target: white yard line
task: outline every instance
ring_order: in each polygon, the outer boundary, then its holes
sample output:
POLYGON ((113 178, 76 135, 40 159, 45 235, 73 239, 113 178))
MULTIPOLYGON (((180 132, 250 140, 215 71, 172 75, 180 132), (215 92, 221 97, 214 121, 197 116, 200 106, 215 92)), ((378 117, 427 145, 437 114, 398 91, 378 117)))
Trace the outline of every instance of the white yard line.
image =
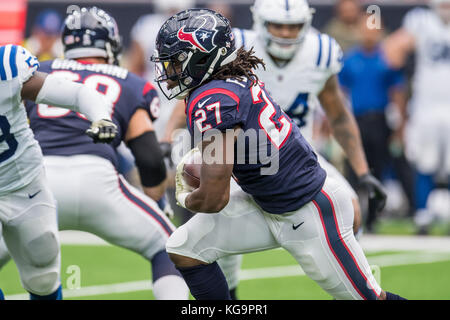
POLYGON ((430 236, 399 236, 391 235, 393 236, 379 235, 363 235, 360 240, 361 247, 366 251, 430 251, 428 250, 444 252, 450 252, 450 237, 430 236))
MULTIPOLYGON (((414 251, 429 250, 446 252, 450 252, 450 237, 424 236, 396 236, 374 235, 363 235, 360 240, 360 244, 365 251, 414 251)), ((75 245, 111 245, 95 235, 89 233, 77 231, 62 231, 60 234, 60 239, 62 244, 75 245)))
MULTIPOLYGON (((63 289, 63 298, 70 298, 94 296, 108 294, 143 291, 152 289, 151 281, 147 280, 137 281, 121 283, 102 285, 83 287, 79 289, 63 289)), ((421 253, 408 253, 392 254, 370 257, 368 258, 370 265, 376 265, 380 267, 429 263, 450 260, 450 253, 432 252, 425 252, 421 253)), ((240 276, 241 281, 261 279, 275 278, 306 275, 298 265, 291 265, 289 266, 283 266, 262 268, 246 269, 242 270, 240 276)), ((26 300, 30 297, 26 294, 7 295, 5 299, 12 300, 26 300)))

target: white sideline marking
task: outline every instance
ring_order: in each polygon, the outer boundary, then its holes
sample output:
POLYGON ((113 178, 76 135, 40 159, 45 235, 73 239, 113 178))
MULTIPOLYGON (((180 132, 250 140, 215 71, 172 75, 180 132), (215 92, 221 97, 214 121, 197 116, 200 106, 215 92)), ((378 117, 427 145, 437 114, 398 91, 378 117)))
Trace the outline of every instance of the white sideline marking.
POLYGON ((363 235, 359 241, 359 243, 365 252, 382 251, 431 251, 450 252, 450 237, 446 236, 406 236, 384 235, 363 235))
MULTIPOLYGON (((359 242, 364 251, 368 252, 377 251, 414 251, 429 250, 446 252, 450 252, 450 237, 438 236, 397 236, 375 235, 363 234, 359 242)), ((62 244, 77 245, 111 245, 102 239, 90 233, 78 231, 60 231, 60 239, 62 244)))
MULTIPOLYGON (((111 294, 152 290, 152 284, 150 280, 144 280, 142 281, 136 281, 112 284, 83 287, 79 289, 63 289, 63 298, 71 298, 93 296, 105 294, 111 294)), ((401 265, 429 263, 450 260, 450 254, 446 254, 434 252, 428 253, 408 253, 392 254, 370 257, 368 259, 370 265, 377 265, 381 267, 396 266, 401 265)), ((285 277, 306 275, 299 265, 291 265, 289 266, 284 266, 261 268, 247 269, 241 270, 240 277, 240 281, 285 277)), ((16 294, 7 296, 6 297, 7 300, 29 300, 28 294, 16 294)))

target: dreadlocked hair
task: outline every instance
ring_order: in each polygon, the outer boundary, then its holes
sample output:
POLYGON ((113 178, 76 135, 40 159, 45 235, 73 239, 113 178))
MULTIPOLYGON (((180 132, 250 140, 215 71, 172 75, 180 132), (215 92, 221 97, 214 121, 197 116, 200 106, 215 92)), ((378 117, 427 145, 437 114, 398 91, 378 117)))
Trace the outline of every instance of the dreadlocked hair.
POLYGON ((258 78, 254 71, 260 65, 265 71, 265 64, 263 60, 254 55, 253 47, 249 50, 245 50, 242 46, 237 52, 237 57, 231 62, 223 66, 216 71, 208 80, 224 80, 232 78, 242 81, 244 81, 244 78, 251 79, 256 83, 258 82, 258 78))

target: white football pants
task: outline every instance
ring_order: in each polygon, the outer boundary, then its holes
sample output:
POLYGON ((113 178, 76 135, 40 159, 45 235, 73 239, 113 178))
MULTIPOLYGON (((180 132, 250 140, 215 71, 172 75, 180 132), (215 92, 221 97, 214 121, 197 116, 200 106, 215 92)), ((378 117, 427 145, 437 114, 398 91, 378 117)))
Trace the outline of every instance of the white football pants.
POLYGON ((211 263, 225 256, 259 251, 281 247, 287 250, 298 262, 306 274, 336 299, 376 299, 380 295, 381 289, 372 274, 367 260, 353 233, 353 222, 354 212, 350 194, 344 186, 331 177, 327 177, 324 186, 315 199, 296 211, 279 214, 270 214, 261 209, 250 196, 238 188, 233 188, 228 205, 221 212, 214 214, 197 214, 173 233, 166 244, 166 250, 171 253, 193 258, 207 263, 211 263))

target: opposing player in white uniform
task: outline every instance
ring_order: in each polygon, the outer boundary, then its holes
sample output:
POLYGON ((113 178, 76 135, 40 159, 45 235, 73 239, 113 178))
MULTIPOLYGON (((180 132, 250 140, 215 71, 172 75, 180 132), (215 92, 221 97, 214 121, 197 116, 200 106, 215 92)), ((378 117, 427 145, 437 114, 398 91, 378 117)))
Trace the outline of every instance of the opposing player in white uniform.
MULTIPOLYGON (((416 8, 407 13, 403 22, 403 26, 388 38, 385 43, 385 50, 389 62, 396 67, 402 67, 411 52, 416 51, 415 73, 413 81, 412 98, 409 103, 409 120, 406 128, 405 139, 406 155, 415 166, 418 173, 416 177, 416 214, 415 219, 420 231, 425 232, 432 219, 427 202, 430 194, 436 187, 436 178, 441 179, 450 186, 450 90, 449 86, 450 66, 450 0, 432 0, 430 9, 422 8, 416 8)), ((446 207, 450 207, 450 201, 446 207)))
MULTIPOLYGON (((385 195, 380 183, 370 174, 361 143, 358 127, 351 113, 345 105, 338 83, 337 76, 342 67, 342 50, 334 39, 311 28, 314 10, 303 0, 257 0, 252 8, 254 23, 253 30, 234 29, 237 47, 242 46, 247 49, 253 48, 257 56, 263 59, 266 65, 265 69, 260 68, 256 71, 259 79, 265 83, 282 108, 296 123, 300 128, 303 136, 312 144, 313 127, 315 111, 322 106, 330 123, 334 136, 345 152, 357 176, 361 178, 361 182, 374 190, 374 196, 380 200, 380 207, 384 205, 385 195)), ((320 165, 352 193, 356 224, 354 230, 358 231, 360 220, 360 210, 357 196, 355 192, 339 171, 318 154, 320 165)))
POLYGON ((113 104, 100 94, 86 86, 68 81, 37 71, 39 64, 38 60, 24 48, 14 45, 0 46, 0 223, 0 230, 9 251, 18 268, 23 287, 30 293, 31 299, 61 299, 60 270, 60 254, 55 201, 49 187, 44 173, 42 152, 28 124, 23 100, 26 99, 72 109, 85 115, 94 122, 88 132, 96 141, 109 142, 115 137, 116 129, 108 113, 113 104))
POLYGON ((132 250, 148 260, 152 267, 153 292, 156 299, 188 299, 187 286, 165 252, 165 243, 175 227, 159 208, 155 200, 159 200, 165 189, 166 170, 153 127, 153 122, 157 117, 159 100, 155 88, 148 82, 125 69, 117 66, 121 43, 116 22, 109 14, 98 8, 81 8, 79 26, 70 23, 77 17, 75 13, 68 16, 65 22, 62 38, 66 60, 43 61, 40 68, 51 73, 83 82, 100 91, 114 102, 114 110, 110 110, 113 120, 119 128, 116 139, 109 145, 98 146, 85 138, 82 133, 87 121, 77 114, 42 104, 26 104, 31 126, 42 149, 50 187, 58 203, 58 230, 79 230, 92 233, 113 244, 132 250), (115 149, 121 141, 126 142, 135 157, 144 192, 132 187, 116 170, 118 161, 115 149))

